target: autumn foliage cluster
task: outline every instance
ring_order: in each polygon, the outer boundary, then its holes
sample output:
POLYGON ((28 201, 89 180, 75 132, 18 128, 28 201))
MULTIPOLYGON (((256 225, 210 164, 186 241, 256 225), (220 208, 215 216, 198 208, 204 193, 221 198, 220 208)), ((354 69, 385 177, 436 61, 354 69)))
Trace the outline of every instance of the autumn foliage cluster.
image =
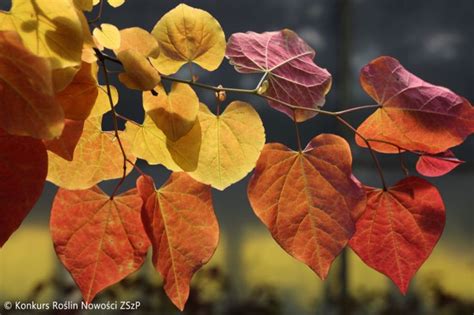
POLYGON ((57 255, 80 289, 86 302, 91 302, 98 293, 139 269, 151 247, 153 264, 164 279, 164 290, 179 310, 185 307, 192 275, 211 258, 218 244, 219 230, 212 203, 211 187, 223 190, 253 172, 248 188, 248 197, 254 212, 285 251, 311 268, 322 279, 326 278, 332 262, 346 246, 350 246, 367 265, 391 278, 404 294, 408 290, 410 280, 430 254, 441 235, 445 221, 445 207, 437 188, 421 177, 408 176, 389 188, 376 154, 399 154, 405 151, 418 156, 417 171, 426 176, 444 175, 461 163, 449 150, 464 141, 474 130, 474 111, 470 102, 446 88, 430 84, 409 72, 395 58, 383 56, 371 61, 360 72, 360 82, 363 89, 377 103, 336 112, 324 110, 325 96, 331 89, 332 74, 314 63, 315 51, 291 30, 260 33, 236 33, 226 38, 218 21, 207 12, 181 4, 160 18, 151 32, 135 27, 120 30, 112 24, 102 23, 99 12, 119 6, 125 1, 59 0, 13 0, 10 12, 0 12, 0 245, 4 244, 25 218, 40 196, 46 179, 60 187, 51 208, 50 230, 57 255), (368 149, 381 180, 381 188, 367 187, 352 175, 352 154, 347 140, 333 134, 318 134, 304 147, 299 143, 296 152, 280 143, 265 143, 265 130, 258 113, 249 103, 237 100, 226 103, 229 95, 247 94, 266 99, 268 105, 293 119, 297 135, 299 123, 322 115, 332 117, 354 132, 356 144, 368 149), (260 83, 252 90, 207 85, 194 76, 189 81, 172 76, 183 66, 193 62, 208 71, 216 70, 225 58, 242 74, 257 73, 261 75, 260 83), (119 114, 114 107, 120 101, 117 89, 109 83, 109 63, 121 65, 120 82, 129 89, 142 91, 145 114, 143 122, 135 122, 119 114), (138 157, 151 165, 161 164, 172 172, 165 184, 159 187, 135 164, 138 157), (200 101, 194 89, 207 89, 216 93, 217 114, 200 101), (342 116, 358 110, 374 111, 358 128, 352 127, 342 116), (133 170, 140 173, 135 189, 119 194, 123 179, 133 170), (101 181, 120 179, 110 197, 97 186, 101 181), (115 128, 110 131, 102 131, 102 116, 111 110, 115 128), (118 130, 117 119, 126 119, 125 130, 118 130))

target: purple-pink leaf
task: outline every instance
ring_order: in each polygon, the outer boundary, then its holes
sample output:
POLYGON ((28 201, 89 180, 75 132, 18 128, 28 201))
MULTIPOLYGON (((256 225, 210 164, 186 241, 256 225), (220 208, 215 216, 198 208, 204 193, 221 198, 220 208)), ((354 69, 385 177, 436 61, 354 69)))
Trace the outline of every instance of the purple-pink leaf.
POLYGON ((425 154, 420 156, 417 162, 416 167, 417 171, 421 174, 428 177, 436 177, 445 175, 464 162, 456 158, 452 151, 449 150, 435 155, 425 154))
POLYGON ((293 109, 285 104, 314 109, 322 107, 325 102, 325 96, 331 88, 331 75, 327 70, 319 67, 314 63, 315 51, 295 33, 287 29, 279 31, 260 33, 249 32, 233 34, 227 43, 226 56, 239 73, 261 73, 267 75, 268 88, 261 93, 266 97, 271 107, 286 114, 291 118, 296 118, 296 121, 301 122, 315 116, 318 112, 309 110, 293 109))

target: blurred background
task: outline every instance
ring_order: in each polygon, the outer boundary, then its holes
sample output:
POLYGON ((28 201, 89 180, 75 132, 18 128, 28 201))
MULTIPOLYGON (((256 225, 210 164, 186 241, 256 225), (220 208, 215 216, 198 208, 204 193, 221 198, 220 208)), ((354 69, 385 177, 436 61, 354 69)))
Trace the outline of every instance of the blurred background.
MULTIPOLYGON (((221 240, 215 256, 195 277, 190 298, 184 314, 445 314, 472 314, 474 310, 474 278, 473 179, 474 141, 470 139, 454 151, 459 158, 468 161, 443 178, 428 179, 439 188, 446 204, 447 221, 444 233, 432 254, 421 268, 412 282, 407 296, 402 296, 387 278, 364 265, 350 249, 338 258, 324 283, 308 267, 289 256, 274 242, 270 234, 253 214, 246 196, 248 177, 222 192, 213 191, 214 203, 221 229, 221 240)), ((295 31, 317 51, 315 62, 333 74, 333 87, 327 98, 325 109, 334 111, 354 106, 374 103, 361 89, 358 82, 359 69, 376 57, 387 54, 398 59, 407 69, 430 83, 445 86, 470 100, 474 100, 474 18, 474 0, 433 0, 429 1, 391 0, 198 0, 182 2, 208 11, 220 22, 228 38, 232 33, 249 31, 262 32, 289 28, 295 31)), ((49 211, 56 188, 48 183, 42 197, 25 222, 0 251, 0 305, 7 300, 38 301, 80 301, 80 294, 55 255, 48 229, 49 211)), ((141 301, 142 305, 137 314, 178 314, 176 310, 166 299, 160 285, 161 279, 148 261, 145 268, 98 296, 96 302, 125 299, 141 301)), ((163 14, 177 5, 179 1, 128 0, 121 8, 114 9, 106 5, 101 22, 115 24, 120 28, 139 26, 150 31, 163 14)), ((379 181, 367 150, 356 147, 352 134, 330 117, 318 116, 301 125, 303 144, 319 133, 328 132, 342 135, 350 142, 354 157, 354 174, 366 184, 378 186, 379 181)), ((281 142, 295 149, 296 145, 293 123, 286 116, 269 108, 262 100, 229 94, 228 101, 238 98, 250 101, 258 110, 266 127, 267 142, 281 142)), ((194 71, 202 82, 232 87, 253 88, 260 77, 238 75, 225 59, 219 71, 207 73, 195 66, 194 71)), ((115 79, 114 84, 121 90, 118 112, 139 122, 143 119, 140 93, 126 90, 115 79)), ((398 157, 379 155, 388 181, 392 185, 403 177, 398 157)), ((160 166, 150 167, 140 162, 140 167, 153 176, 158 186, 166 180, 168 172, 160 166)), ((372 112, 368 111, 349 114, 346 118, 356 126, 372 112)), ((200 99, 213 108, 214 96, 211 92, 199 90, 200 99)), ((408 155, 404 156, 413 175, 416 160, 408 155)), ((131 173, 124 189, 132 187, 138 174, 131 173)), ((102 184, 108 193, 113 189, 115 182, 102 184)), ((0 9, 8 9, 9 1, 1 0, 0 9)), ((110 129, 110 117, 105 117, 103 126, 110 129)), ((188 68, 177 74, 188 79, 188 68)))

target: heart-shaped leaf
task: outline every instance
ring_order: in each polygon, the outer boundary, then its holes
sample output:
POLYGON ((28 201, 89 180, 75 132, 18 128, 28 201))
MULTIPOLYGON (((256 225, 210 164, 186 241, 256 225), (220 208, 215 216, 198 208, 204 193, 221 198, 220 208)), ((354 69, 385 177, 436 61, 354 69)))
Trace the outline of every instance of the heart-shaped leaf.
POLYGON ((194 180, 185 173, 172 173, 167 182, 156 191, 151 177, 141 176, 137 181, 137 187, 144 201, 143 221, 153 247, 153 263, 164 279, 164 290, 173 303, 182 311, 189 295, 191 278, 195 272, 211 258, 217 246, 219 237, 219 229, 212 203, 211 190, 210 186, 202 184, 194 180))
POLYGON ((150 244, 143 226, 141 219, 142 200, 135 189, 127 192, 112 199, 96 186, 86 190, 71 191, 63 189, 59 189, 55 197, 51 211, 50 228, 56 253, 79 287, 86 302, 90 303, 98 292, 120 281, 127 276, 139 269, 143 263, 150 244))
POLYGON ((248 187, 248 196, 253 210, 270 231, 273 237, 285 251, 311 268, 320 278, 325 279, 333 261, 354 234, 354 220, 365 207, 365 191, 352 179, 352 158, 349 145, 342 137, 325 133, 314 138, 302 152, 296 152, 279 143, 268 144, 264 147, 248 187))
MULTIPOLYGON (((465 138, 474 132, 474 109, 468 101, 445 88, 427 83, 409 72, 395 58, 383 56, 373 60, 361 70, 360 80, 363 88, 375 101, 382 106, 359 126, 358 132, 367 138, 381 140, 395 144, 404 149, 424 152, 432 154, 443 152, 463 142, 465 138)), ((380 152, 393 153, 398 153, 397 147, 379 142, 371 142, 372 148, 380 152)), ((366 143, 361 138, 355 137, 358 144, 365 147, 366 143)))
POLYGON ((356 224, 356 232, 350 241, 350 246, 366 264, 391 278, 403 294, 407 293, 408 286, 411 279, 431 253, 442 233, 445 222, 445 208, 441 197, 436 187, 421 178, 413 177, 408 177, 386 191, 381 189, 367 188, 367 208, 356 224))
POLYGON ((416 164, 416 168, 419 173, 425 176, 431 177, 435 177, 442 176, 448 173, 464 162, 464 161, 457 159, 452 151, 448 151, 435 155, 424 154, 420 156, 416 164))
MULTIPOLYGON (((314 63, 315 51, 310 47, 293 31, 287 29, 275 32, 268 32, 260 34, 252 32, 233 34, 229 39, 226 51, 226 56, 239 73, 259 73, 266 74, 269 84, 264 94, 270 98, 268 101, 270 106, 286 114, 292 119, 294 118, 294 110, 282 104, 282 102, 297 106, 313 109, 322 107, 325 102, 325 95, 329 92, 331 85, 331 76, 328 71, 319 67, 314 63)), ((315 111, 295 110, 296 121, 301 122, 315 116, 315 111)))

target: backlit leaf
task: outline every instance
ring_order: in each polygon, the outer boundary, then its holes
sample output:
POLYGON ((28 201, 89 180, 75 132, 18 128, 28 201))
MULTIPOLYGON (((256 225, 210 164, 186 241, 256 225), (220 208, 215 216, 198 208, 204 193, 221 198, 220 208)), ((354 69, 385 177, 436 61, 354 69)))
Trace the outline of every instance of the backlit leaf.
POLYGON ((224 58, 225 48, 225 35, 219 23, 208 12, 191 7, 185 4, 180 4, 164 15, 155 26, 152 33, 158 41, 161 49, 160 56, 152 62, 161 74, 172 74, 177 72, 185 63, 193 62, 207 70, 212 71, 218 68, 224 58))
MULTIPOLYGON (((48 181, 53 183, 60 187, 68 189, 87 189, 102 181, 122 177, 123 173, 123 159, 118 142, 111 132, 103 132, 101 129, 101 117, 94 117, 85 121, 83 133, 76 147, 73 160, 67 161, 60 157, 52 153, 48 153, 49 159, 48 181)), ((122 142, 128 158, 132 161, 135 161, 135 157, 130 153, 130 145, 124 138, 122 142)), ((126 172, 130 172, 132 169, 129 165, 126 172)))
POLYGON ((9 30, 18 31, 21 38, 25 46, 35 54, 41 57, 50 58, 52 69, 56 69, 70 67, 74 67, 80 65, 83 42, 83 32, 79 16, 82 12, 76 10, 75 6, 71 0, 12 0, 12 9, 8 12, 0 12, 0 30, 9 30))
POLYGON ((416 167, 417 171, 421 174, 425 176, 432 177, 442 176, 448 173, 458 166, 465 162, 456 158, 454 154, 450 150, 442 153, 435 155, 424 154, 420 156, 417 162, 416 167))
POLYGON ((73 1, 76 7, 81 10, 86 11, 92 11, 93 5, 93 0, 75 0, 73 1))
POLYGON ((280 246, 292 256, 308 265, 320 278, 325 279, 333 261, 346 245, 354 232, 354 219, 365 206, 365 191, 352 179, 352 159, 349 145, 343 138, 330 134, 323 134, 312 139, 303 152, 296 152, 279 143, 272 143, 265 145, 248 187, 248 196, 254 212, 267 227, 280 246))
POLYGON ((152 66, 150 62, 146 57, 136 50, 128 49, 118 53, 117 57, 121 62, 125 71, 125 72, 119 74, 119 80, 126 86, 131 89, 144 90, 142 91, 152 90, 160 81, 160 76, 156 69, 152 66))
MULTIPOLYGON (((106 113, 112 110, 111 109, 111 108, 106 86, 98 86, 98 95, 97 97, 94 105, 89 116, 90 117, 96 117, 101 116, 106 113)), ((117 90, 114 86, 110 86, 112 99, 114 107, 118 102, 119 100, 119 95, 117 90)))
POLYGON ((391 278, 404 295, 407 291, 410 280, 428 257, 442 234, 445 222, 445 208, 441 197, 436 187, 421 178, 413 177, 408 177, 386 191, 381 189, 367 188, 367 208, 356 224, 356 232, 350 242, 351 247, 366 264, 391 278))
POLYGON ((110 49, 116 49, 120 47, 121 38, 119 29, 115 25, 104 23, 94 29, 92 34, 100 45, 110 49))
POLYGON ((83 120, 87 119, 96 101, 99 91, 98 93, 97 81, 93 76, 91 70, 91 65, 87 63, 83 62, 81 68, 74 77, 73 81, 62 91, 56 94, 56 100, 60 103, 64 110, 65 117, 68 119, 77 120, 83 120))
POLYGON ((125 2, 125 0, 107 0, 108 4, 113 7, 116 8, 124 4, 125 2))
POLYGON ((9 135, 0 129, 0 239, 0 247, 2 247, 13 232, 17 229, 33 207, 39 198, 42 192, 46 177, 48 163, 47 158, 46 150, 41 140, 25 137, 9 135))
MULTIPOLYGON (((395 59, 391 57, 379 57, 368 64, 361 71, 360 79, 362 87, 376 102, 382 106, 359 126, 358 131, 367 138, 387 141, 408 150, 424 152, 434 154, 442 152, 463 142, 465 138, 474 132, 474 109, 468 101, 443 87, 433 85, 422 80, 409 72, 395 59)), ((371 146, 377 151, 389 153, 398 153, 398 149, 393 146, 378 142, 372 142, 371 146)), ((356 136, 357 143, 361 146, 367 146, 363 140, 356 136)))
POLYGON ((143 105, 146 112, 160 129, 164 132, 167 137, 173 141, 177 140, 188 133, 194 125, 196 120, 199 109, 199 101, 198 97, 192 88, 188 84, 180 83, 174 83, 169 94, 167 94, 162 85, 158 85, 154 90, 158 93, 157 97, 148 92, 143 93, 143 105))
POLYGON ((136 50, 144 56, 153 58, 157 58, 160 52, 158 43, 156 39, 150 33, 143 29, 138 27, 134 27, 120 30, 121 44, 119 48, 114 50, 116 55, 122 51, 132 49, 136 50))
POLYGON ((0 32, 0 128, 11 134, 47 139, 51 139, 60 135, 64 124, 64 113, 59 103, 55 101, 49 62, 34 55, 23 46, 19 37, 16 32, 0 32))
POLYGON ((199 120, 202 136, 197 168, 188 174, 193 178, 203 183, 208 184, 217 189, 222 190, 245 177, 255 166, 256 162, 265 143, 265 131, 261 120, 258 114, 252 106, 247 103, 239 101, 234 101, 228 105, 224 112, 218 116, 214 115, 207 107, 201 105, 201 111, 199 116, 199 120))
MULTIPOLYGON (((173 141, 167 138, 163 131, 159 129, 150 117, 146 114, 144 123, 141 125, 137 125, 127 122, 124 137, 131 145, 131 152, 136 156, 147 161, 149 165, 161 164, 173 171, 192 171, 196 169, 198 161, 198 157, 201 145, 201 127, 198 119, 193 127, 187 134, 176 141, 173 141)), ((204 111, 205 105, 201 105, 201 109, 200 116, 204 111)))
MULTIPOLYGON (((259 33, 250 32, 233 34, 229 39, 226 51, 226 56, 239 73, 258 73, 267 74, 268 86, 259 92, 275 100, 268 100, 270 106, 284 113, 293 119, 293 109, 281 104, 283 102, 311 109, 320 108, 325 104, 325 95, 329 92, 331 85, 331 76, 327 70, 319 67, 314 63, 315 51, 310 47, 293 31, 286 29, 282 31, 259 33)), ((304 121, 316 115, 314 111, 295 110, 296 121, 304 121)))
POLYGON ((85 302, 91 302, 97 293, 121 280, 138 269, 143 264, 149 244, 141 219, 142 200, 135 189, 118 196, 111 198, 96 186, 86 190, 69 191, 60 188, 55 197, 51 211, 50 228, 55 250, 61 261, 71 275, 81 291, 85 302))
POLYGON ((66 119, 64 128, 62 133, 60 137, 52 140, 43 141, 47 149, 48 150, 65 159, 69 161, 73 161, 74 152, 78 142, 81 137, 83 131, 84 125, 84 121, 79 121, 66 119))
POLYGON ((189 296, 190 283, 194 273, 211 258, 217 246, 219 238, 219 229, 212 203, 211 188, 194 180, 185 173, 173 173, 168 180, 162 187, 155 191, 153 182, 151 178, 142 176, 137 180, 137 187, 144 201, 143 221, 153 247, 153 264, 163 277, 165 291, 171 301, 182 311, 189 296))

